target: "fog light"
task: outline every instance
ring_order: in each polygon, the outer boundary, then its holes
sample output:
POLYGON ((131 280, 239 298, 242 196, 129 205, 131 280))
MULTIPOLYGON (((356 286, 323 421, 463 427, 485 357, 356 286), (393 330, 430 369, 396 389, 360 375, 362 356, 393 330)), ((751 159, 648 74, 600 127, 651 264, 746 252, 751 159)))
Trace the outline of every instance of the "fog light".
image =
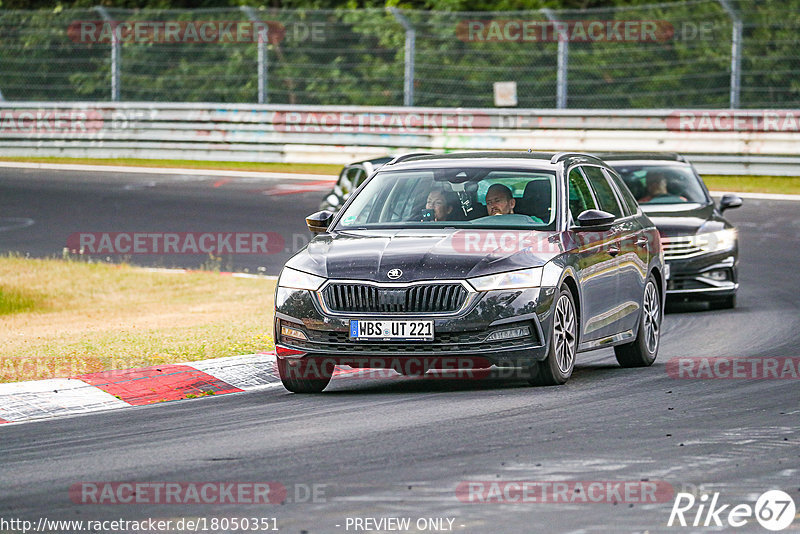
POLYGON ((724 269, 720 269, 714 270, 704 273, 704 276, 712 280, 717 281, 727 281, 729 278, 728 271, 724 269))
POLYGON ((282 325, 281 326, 281 336, 302 340, 307 340, 307 336, 301 331, 297 329, 282 325))
POLYGON ((486 339, 486 341, 498 341, 529 336, 530 334, 530 327, 526 326, 519 327, 496 331, 490 334, 486 339))

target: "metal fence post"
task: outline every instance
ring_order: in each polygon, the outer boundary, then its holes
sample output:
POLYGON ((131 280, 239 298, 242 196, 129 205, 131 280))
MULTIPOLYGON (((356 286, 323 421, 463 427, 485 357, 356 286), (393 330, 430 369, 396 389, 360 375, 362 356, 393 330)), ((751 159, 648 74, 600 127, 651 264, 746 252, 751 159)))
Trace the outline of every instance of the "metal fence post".
MULTIPOLYGON (((257 46, 258 76, 258 103, 263 104, 268 103, 268 57, 267 53, 268 35, 268 28, 265 23, 259 31, 259 37, 257 46)), ((251 6, 240 6, 240 8, 249 18, 253 23, 261 22, 256 16, 251 6)))
POLYGON ((731 71, 730 94, 730 108, 735 109, 740 108, 741 70, 741 56, 742 44, 743 22, 736 11, 727 0, 718 0, 723 9, 728 13, 732 20, 731 57, 731 71))
MULTIPOLYGON (((565 109, 567 106, 568 82, 568 64, 569 44, 567 39, 561 37, 560 32, 556 32, 559 36, 558 42, 557 59, 557 82, 556 105, 556 109, 565 109)), ((544 8, 540 11, 547 17, 550 22, 555 23, 560 22, 554 14, 550 8, 544 8)))
POLYGON ((106 22, 110 23, 113 34, 112 36, 111 59, 111 100, 116 102, 120 100, 120 77, 121 55, 121 45, 114 22, 105 7, 101 6, 95 6, 94 8, 106 22))
POLYGON ((415 66, 414 62, 415 56, 415 39, 416 33, 415 29, 409 20, 395 7, 391 7, 389 10, 395 18, 405 29, 405 44, 404 61, 405 65, 404 80, 404 106, 414 106, 414 84, 415 66))

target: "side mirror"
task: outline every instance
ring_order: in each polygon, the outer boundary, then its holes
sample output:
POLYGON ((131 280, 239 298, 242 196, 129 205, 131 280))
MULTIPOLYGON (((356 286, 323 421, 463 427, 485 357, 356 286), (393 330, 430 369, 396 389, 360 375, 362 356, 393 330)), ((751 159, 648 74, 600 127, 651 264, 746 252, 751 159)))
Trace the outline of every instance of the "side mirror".
POLYGON ((572 228, 575 231, 605 231, 610 229, 616 218, 613 214, 600 210, 586 210, 579 214, 577 218, 577 226, 572 228))
POLYGON ((321 211, 306 217, 306 223, 309 230, 314 234, 326 232, 329 225, 334 216, 333 212, 327 211, 321 211))
POLYGON ((727 209, 740 207, 743 203, 742 199, 738 196, 734 194, 725 194, 721 199, 719 205, 720 213, 727 209))

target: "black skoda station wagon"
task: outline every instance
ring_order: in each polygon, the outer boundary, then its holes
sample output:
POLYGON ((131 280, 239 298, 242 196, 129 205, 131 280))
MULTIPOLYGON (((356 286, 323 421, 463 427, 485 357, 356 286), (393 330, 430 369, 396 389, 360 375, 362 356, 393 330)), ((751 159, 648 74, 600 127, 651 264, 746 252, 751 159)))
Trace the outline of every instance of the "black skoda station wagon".
POLYGON ((360 186, 336 214, 324 210, 305 219, 315 238, 287 262, 280 275, 276 291, 275 334, 278 371, 285 387, 292 392, 320 392, 328 385, 336 365, 392 369, 404 374, 420 374, 432 369, 519 368, 532 385, 559 385, 570 379, 578 352, 613 346, 618 362, 626 368, 652 365, 658 351, 665 290, 665 276, 659 234, 617 173, 601 160, 585 154, 488 152, 443 155, 411 154, 396 157, 360 186))

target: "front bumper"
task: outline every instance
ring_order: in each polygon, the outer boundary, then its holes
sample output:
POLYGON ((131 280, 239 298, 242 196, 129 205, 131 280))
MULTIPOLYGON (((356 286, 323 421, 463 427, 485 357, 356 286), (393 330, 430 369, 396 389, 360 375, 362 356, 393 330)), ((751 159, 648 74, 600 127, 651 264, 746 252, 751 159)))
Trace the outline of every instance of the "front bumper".
POLYGON ((723 297, 735 294, 738 288, 737 257, 736 251, 725 251, 720 253, 705 254, 686 259, 667 259, 666 263, 669 264, 670 274, 667 286, 667 296, 691 298, 723 297))
POLYGON ((322 357, 333 360, 337 363, 354 367, 394 367, 398 360, 425 358, 431 368, 459 368, 455 361, 483 361, 490 365, 509 367, 526 366, 546 358, 555 287, 492 291, 478 294, 466 308, 457 314, 436 316, 405 314, 390 314, 379 316, 347 315, 325 313, 314 293, 309 291, 279 288, 276 293, 275 336, 278 357, 322 357), (432 319, 434 323, 434 341, 354 341, 349 338, 349 319, 432 319), (498 341, 486 341, 487 337, 493 332, 519 326, 529 326, 530 336, 498 341), (308 338, 304 340, 281 335, 281 324, 301 331, 308 338))

